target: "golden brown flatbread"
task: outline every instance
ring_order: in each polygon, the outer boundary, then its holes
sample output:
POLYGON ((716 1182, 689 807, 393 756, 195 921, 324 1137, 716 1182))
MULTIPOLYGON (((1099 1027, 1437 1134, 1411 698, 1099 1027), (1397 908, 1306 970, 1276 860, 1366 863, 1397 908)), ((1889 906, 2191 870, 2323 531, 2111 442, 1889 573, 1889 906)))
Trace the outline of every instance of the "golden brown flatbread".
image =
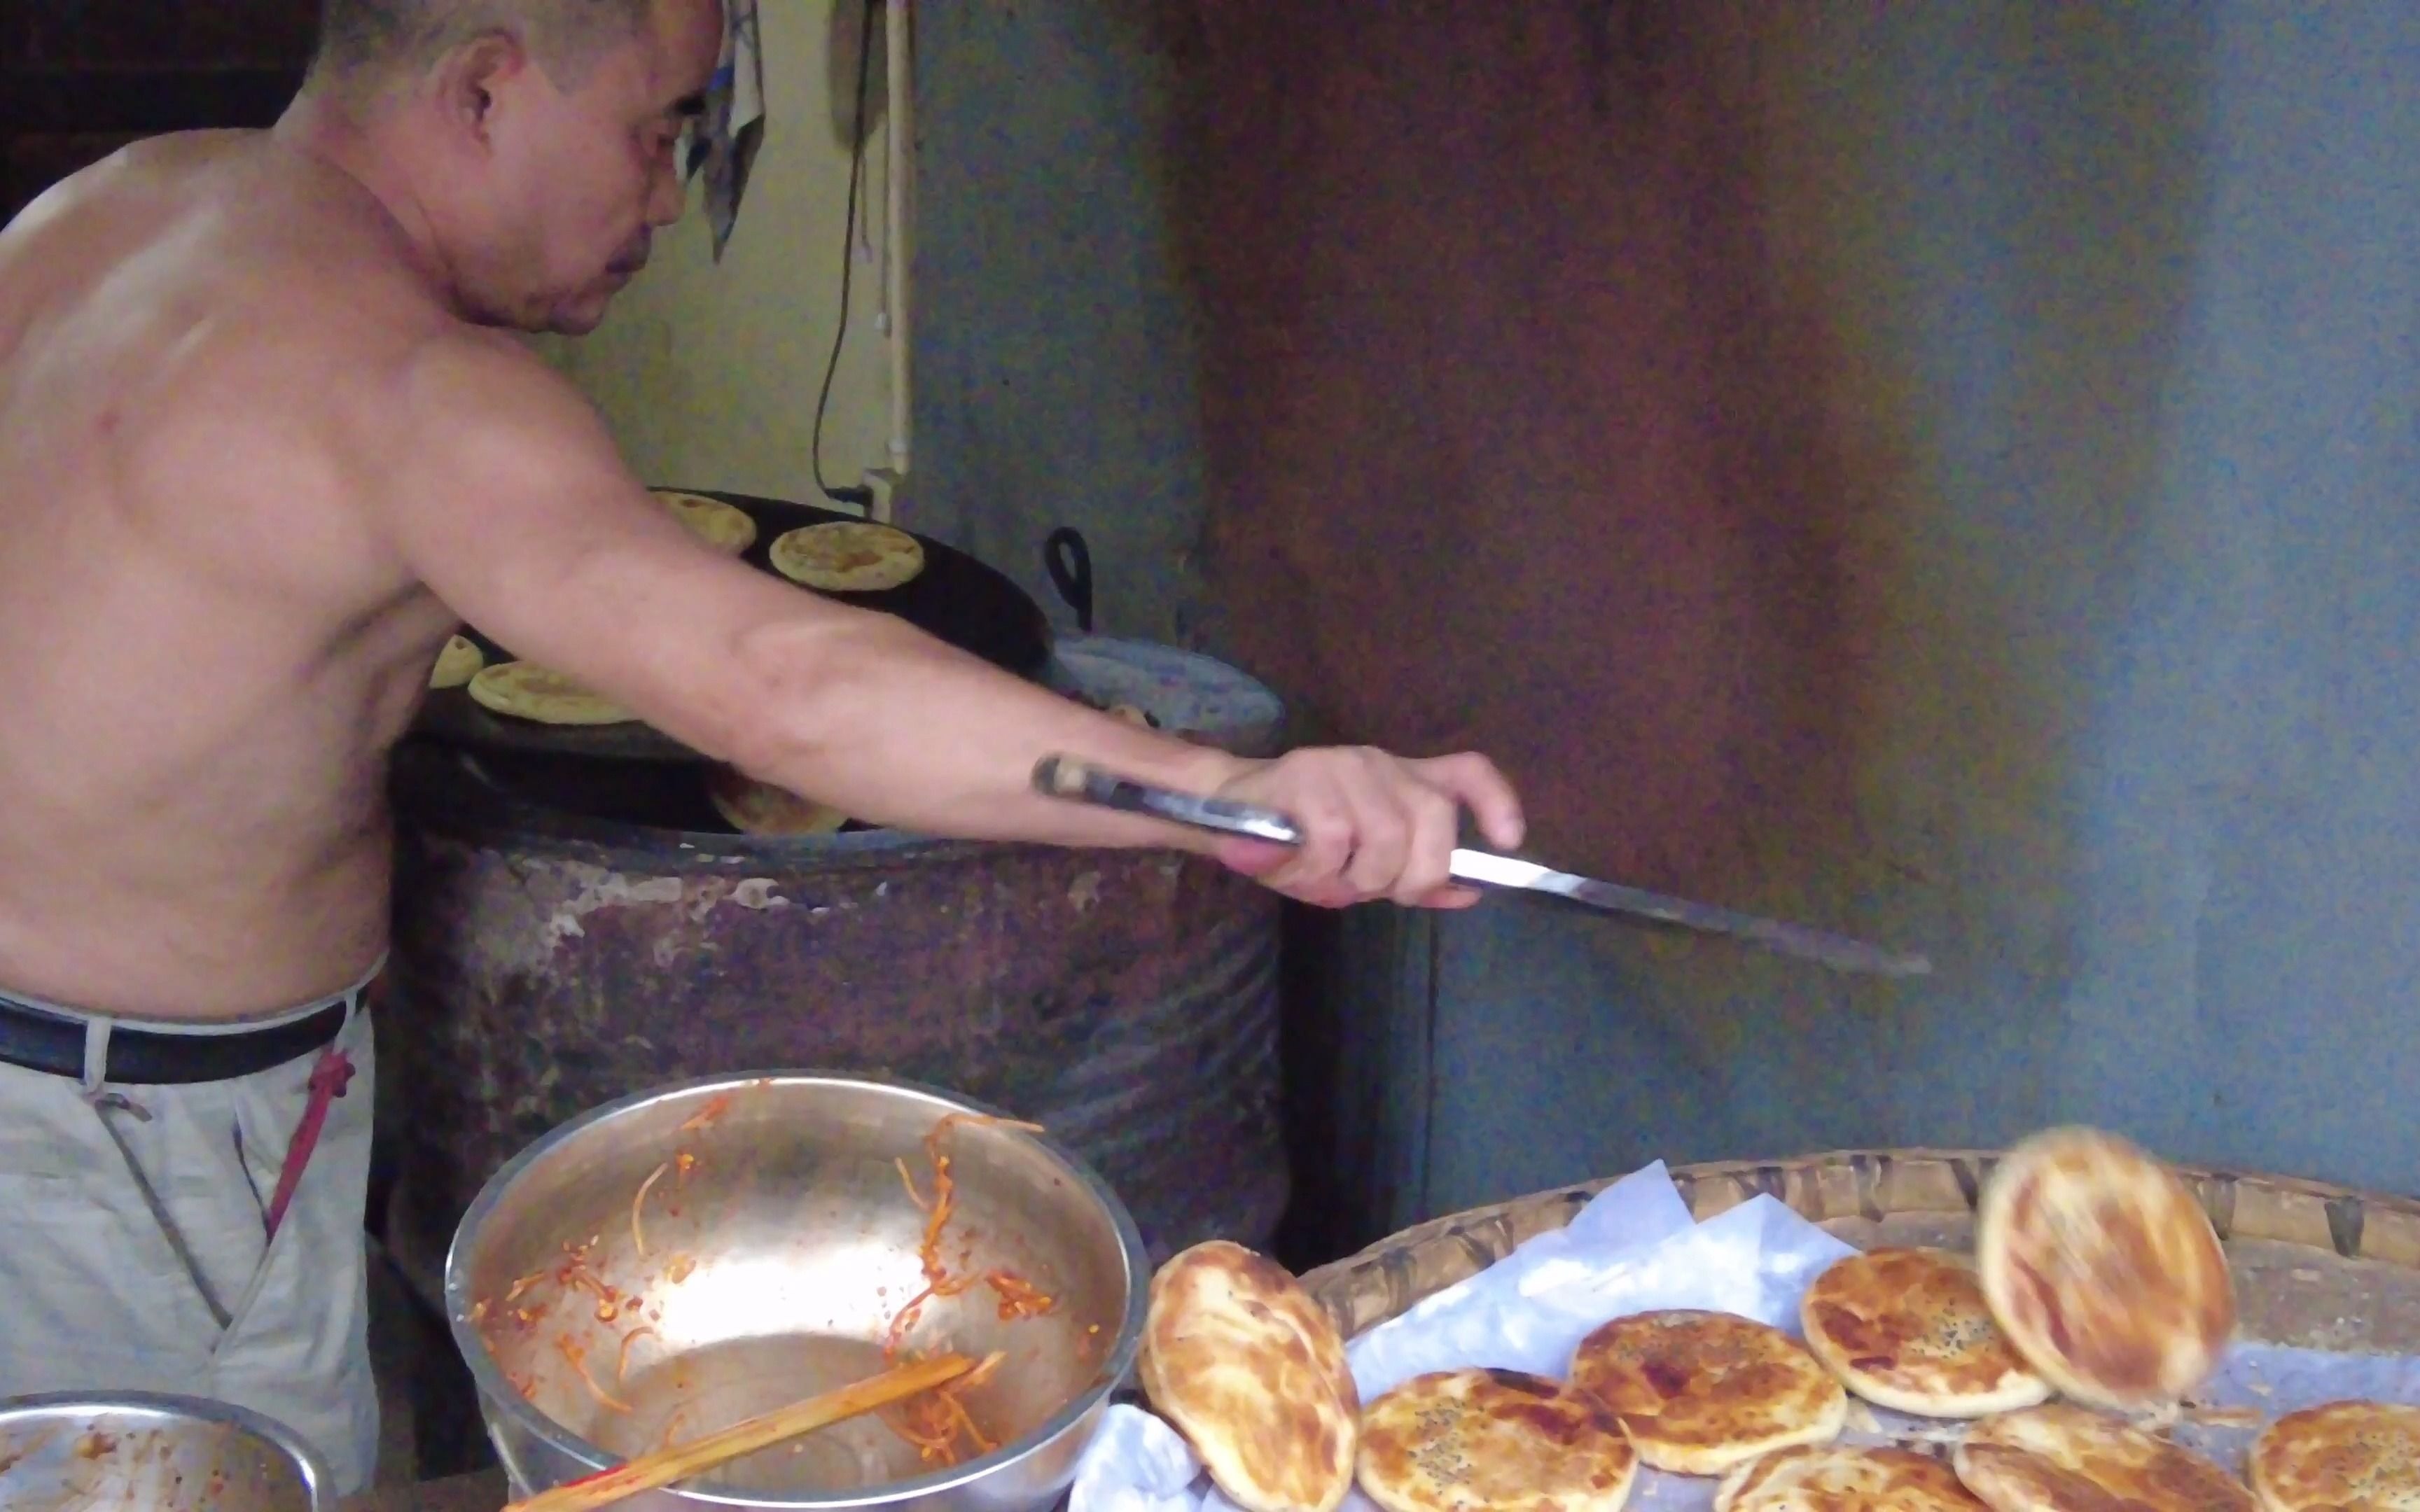
POLYGON ((740 833, 754 836, 795 838, 836 833, 846 824, 846 816, 838 810, 774 785, 759 782, 731 768, 720 766, 710 769, 706 780, 708 797, 716 810, 740 833))
POLYGON ((1978 1423, 1955 1451, 1952 1461, 1961 1481, 1994 1512, 2253 1512, 2250 1491, 2218 1466, 2188 1450, 2092 1409, 2061 1403, 2024 1410, 1978 1423))
POLYGON ((783 576, 810 587, 833 592, 876 592, 899 587, 918 577, 924 565, 923 548, 914 536, 890 526, 865 521, 835 521, 793 530, 776 537, 768 553, 772 565, 783 576))
POLYGON ((746 512, 731 504, 705 496, 677 490, 657 489, 651 491, 690 532, 716 549, 731 556, 740 556, 755 541, 758 532, 754 521, 746 512))
POLYGON ((1152 1280, 1139 1377, 1152 1407, 1188 1441, 1221 1491, 1246 1512, 1333 1512, 1354 1483, 1360 1412, 1358 1397, 1335 1325, 1291 1274, 1268 1259, 1232 1242, 1215 1240, 1182 1252, 1162 1266, 1152 1280))
POLYGON ((464 686, 483 669, 486 659, 478 645, 460 634, 450 637, 433 664, 428 685, 431 689, 446 689, 464 686))
POLYGON ((2039 1404, 2051 1396, 2049 1383, 2029 1370, 1992 1318, 1970 1258, 1938 1249, 1885 1248, 1846 1257, 1826 1270, 1807 1289, 1801 1304, 1802 1326, 1807 1350, 1854 1394, 1885 1408, 1932 1417, 1975 1418, 2039 1404))
POLYGON ((1844 1390, 1803 1347, 1777 1329, 1745 1318, 1708 1311, 1667 1309, 1618 1319, 1595 1330, 1580 1344, 1572 1367, 1572 1384, 1594 1396, 1620 1416, 1645 1462, 1656 1469, 1699 1475, 1715 1475, 1765 1453, 1794 1445, 1829 1443, 1839 1434, 1848 1406, 1844 1390))
POLYGON ((2420 1407, 2356 1400, 2331 1403, 2289 1413, 2271 1425, 2256 1441, 2247 1459, 2250 1483, 2260 1512, 2420 1512, 2420 1407))
POLYGON ((2000 1326, 2027 1363, 2063 1394, 2094 1404, 2131 1411, 2180 1400, 2213 1371, 2235 1324, 2232 1277, 2211 1225, 2195 1196, 2170 1170, 2128 1142, 2099 1131, 2063 1128, 2037 1135, 2013 1149, 1993 1173, 1978 1208, 1977 1250, 1982 1290, 2000 1326))
POLYGON ((587 689, 560 673, 518 659, 485 668, 470 680, 467 691, 473 700, 493 712, 541 723, 560 725, 600 725, 629 721, 636 717, 612 701, 587 689))
POLYGON ((1927 1455, 1901 1448, 1833 1445, 1786 1448, 1737 1468, 1726 1477, 1715 1494, 1714 1512, 1984 1512, 1984 1504, 1964 1488, 1949 1466, 1927 1455))
POLYGON ((1403 1383, 1373 1402, 1362 1416, 1357 1473, 1360 1488, 1386 1512, 1620 1512, 1630 1492, 1639 1460, 1620 1420, 1594 1399, 1541 1377, 1509 1370, 1469 1368, 1421 1375, 1403 1383))

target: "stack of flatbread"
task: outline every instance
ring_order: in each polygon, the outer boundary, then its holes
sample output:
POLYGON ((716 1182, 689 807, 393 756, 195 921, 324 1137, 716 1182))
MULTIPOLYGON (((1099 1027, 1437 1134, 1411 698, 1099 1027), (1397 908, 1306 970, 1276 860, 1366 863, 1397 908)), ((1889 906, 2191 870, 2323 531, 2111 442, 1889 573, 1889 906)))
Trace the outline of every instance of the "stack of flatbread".
POLYGON ((2122 1413, 2172 1412, 2213 1370, 2235 1323, 2231 1276, 2207 1215, 2176 1174, 2127 1142, 2091 1130, 2056 1130, 2022 1144, 1998 1166, 1978 1208, 1976 1258, 1938 1249, 1884 1248, 1848 1257, 1821 1274, 1801 1299, 1803 1343, 1776 1328, 1731 1314, 1668 1309, 1614 1319, 1582 1340, 1565 1381, 1479 1367, 1419 1376, 1360 1408, 1334 1325, 1281 1268, 1231 1244, 1207 1244, 1173 1258, 1154 1281, 1140 1376, 1153 1406, 1188 1439, 1225 1495, 1248 1512, 1332 1512, 1354 1482, 1386 1512, 1620 1512, 1642 1465, 1670 1473, 1716 1477, 1715 1512, 2420 1512, 2420 1408, 2345 1401, 2281 1417, 2254 1444, 2246 1481, 2122 1413), (1896 1412, 1945 1422, 1889 1447, 1839 1444, 1852 1395, 1896 1412))

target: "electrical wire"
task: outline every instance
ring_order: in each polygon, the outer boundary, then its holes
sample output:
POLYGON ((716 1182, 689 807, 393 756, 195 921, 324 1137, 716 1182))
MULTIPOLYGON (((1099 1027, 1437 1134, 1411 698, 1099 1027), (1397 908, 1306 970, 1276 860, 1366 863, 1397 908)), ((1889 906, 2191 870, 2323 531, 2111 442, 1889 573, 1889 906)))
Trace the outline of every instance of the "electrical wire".
POLYGON ((814 482, 824 494, 838 503, 866 502, 865 488, 837 488, 827 481, 823 466, 822 448, 826 417, 848 329, 859 205, 866 146, 866 102, 874 17, 880 0, 862 0, 851 135, 851 163, 847 186, 839 286, 840 303, 838 321, 818 395, 811 437, 811 464, 814 482))

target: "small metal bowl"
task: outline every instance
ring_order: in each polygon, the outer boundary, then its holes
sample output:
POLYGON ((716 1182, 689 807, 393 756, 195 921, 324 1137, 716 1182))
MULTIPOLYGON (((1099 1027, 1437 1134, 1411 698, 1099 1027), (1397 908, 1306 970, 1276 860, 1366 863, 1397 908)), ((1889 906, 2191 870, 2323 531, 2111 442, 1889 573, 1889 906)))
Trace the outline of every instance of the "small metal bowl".
POLYGON ((321 1512, 335 1503, 328 1473, 317 1458, 290 1430, 260 1414, 225 1402, 179 1396, 133 1393, 66 1393, 0 1399, 0 1507, 139 1507, 150 1512, 321 1512))
MULTIPOLYGON (((521 1496, 880 1371, 892 1318, 926 1287, 920 1255, 933 1182, 923 1141, 948 1115, 998 1118, 994 1110, 909 1084, 818 1072, 712 1077, 634 1095, 556 1128, 496 1174, 467 1211, 447 1259, 445 1293, 455 1338, 472 1370, 491 1440, 521 1496)), ((943 1467, 924 1462, 887 1409, 736 1461, 708 1476, 627 1502, 632 1511, 716 1506, 914 1509, 918 1512, 1030 1512, 1056 1502, 1139 1348, 1150 1264, 1132 1219, 1109 1187, 1047 1136, 981 1122, 954 1123, 944 1140, 956 1196, 939 1251, 951 1277, 1003 1272, 1053 1300, 1041 1316, 1017 1316, 987 1283, 923 1304, 902 1339, 911 1352, 1004 1353, 999 1373, 961 1399, 992 1449, 943 1467)))

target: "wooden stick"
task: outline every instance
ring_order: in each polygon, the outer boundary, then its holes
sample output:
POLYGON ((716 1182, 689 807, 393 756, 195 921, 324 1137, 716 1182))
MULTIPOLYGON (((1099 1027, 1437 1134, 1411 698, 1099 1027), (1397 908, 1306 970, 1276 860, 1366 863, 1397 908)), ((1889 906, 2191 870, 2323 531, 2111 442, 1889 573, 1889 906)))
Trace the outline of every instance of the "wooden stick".
POLYGON ((951 1354, 892 1368, 876 1376, 751 1418, 715 1432, 645 1455, 508 1505, 504 1512, 592 1512, 633 1495, 697 1475, 751 1453, 934 1388, 970 1371, 977 1363, 962 1355, 951 1354))

